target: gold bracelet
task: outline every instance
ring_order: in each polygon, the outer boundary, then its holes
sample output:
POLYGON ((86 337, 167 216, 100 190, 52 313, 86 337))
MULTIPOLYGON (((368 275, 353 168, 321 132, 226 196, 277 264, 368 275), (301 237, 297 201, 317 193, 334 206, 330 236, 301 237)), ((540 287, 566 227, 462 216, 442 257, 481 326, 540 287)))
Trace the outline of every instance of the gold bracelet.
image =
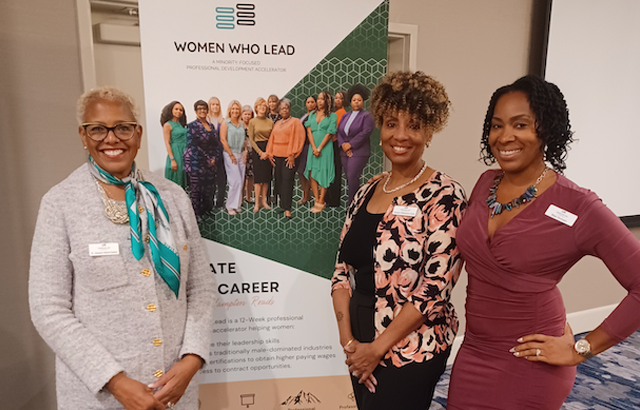
POLYGON ((348 347, 355 339, 356 338, 352 338, 342 347, 344 348, 348 347))

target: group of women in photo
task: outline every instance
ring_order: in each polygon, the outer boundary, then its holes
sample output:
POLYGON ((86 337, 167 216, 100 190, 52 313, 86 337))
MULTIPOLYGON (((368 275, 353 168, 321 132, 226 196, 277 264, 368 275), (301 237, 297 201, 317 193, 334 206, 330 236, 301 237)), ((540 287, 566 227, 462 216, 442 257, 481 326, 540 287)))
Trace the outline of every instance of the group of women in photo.
POLYGON ((623 340, 640 327, 640 243, 595 194, 563 177, 568 146, 573 140, 566 102, 558 86, 531 75, 496 90, 490 100, 480 139, 482 160, 498 166, 481 175, 467 200, 463 187, 448 175, 427 165, 423 155, 434 134, 446 128, 451 104, 443 84, 421 72, 396 72, 386 75, 371 92, 371 114, 361 109, 370 92, 359 85, 338 97, 352 106, 338 121, 331 94, 323 92, 306 100, 307 114, 300 120, 290 117, 291 103, 285 99, 258 99, 252 108, 231 100, 223 117, 218 99, 194 103, 196 120, 187 124, 182 104, 173 101, 161 114, 168 155, 167 172, 187 171, 191 200, 176 184, 136 168, 135 160, 142 136, 135 105, 129 95, 110 86, 89 91, 78 100, 78 130, 88 161, 45 195, 40 206, 31 255, 29 294, 33 323, 57 356, 57 397, 60 409, 198 409, 197 386, 192 377, 207 360, 213 321, 214 286, 195 218, 223 197, 219 173, 223 163, 229 190, 225 206, 230 214, 239 212, 247 169, 251 169, 255 194, 254 212, 270 207, 267 198, 274 166, 276 178, 275 190, 290 217, 292 181, 297 172, 302 186, 314 192, 314 212, 322 212, 334 181, 337 157, 346 173, 350 200, 330 288, 341 341, 359 410, 428 409, 438 380, 444 371, 459 324, 450 296, 464 263, 468 274, 465 335, 451 373, 447 409, 559 409, 573 387, 577 365, 623 340), (556 283, 585 254, 600 257, 628 294, 601 325, 576 343, 556 283), (358 187, 373 122, 379 128, 382 150, 391 163, 391 170, 358 187))
POLYGON ((253 213, 257 212, 262 208, 269 209, 272 196, 279 199, 279 205, 286 218, 293 218, 291 213, 295 175, 299 175, 302 197, 298 204, 308 203, 313 192, 314 204, 310 211, 319 214, 327 204, 336 208, 341 205, 341 181, 343 168, 347 178, 349 202, 361 184, 362 173, 370 155, 370 137, 374 128, 372 115, 362 109, 370 91, 358 83, 345 92, 336 93, 335 103, 332 95, 325 91, 306 99, 307 113, 300 119, 291 117, 291 100, 272 95, 266 100, 258 98, 253 106, 243 106, 236 100, 230 101, 226 114, 222 116, 220 100, 213 96, 208 103, 199 99, 194 105, 196 120, 187 124, 184 106, 179 101, 173 101, 164 107, 161 114, 161 122, 167 154, 165 176, 189 191, 196 216, 200 219, 215 207, 222 207, 227 189, 225 208, 231 216, 242 212, 242 201, 254 202, 253 213), (351 111, 345 111, 345 99, 351 106, 351 111), (255 202, 250 198, 253 191, 255 202))

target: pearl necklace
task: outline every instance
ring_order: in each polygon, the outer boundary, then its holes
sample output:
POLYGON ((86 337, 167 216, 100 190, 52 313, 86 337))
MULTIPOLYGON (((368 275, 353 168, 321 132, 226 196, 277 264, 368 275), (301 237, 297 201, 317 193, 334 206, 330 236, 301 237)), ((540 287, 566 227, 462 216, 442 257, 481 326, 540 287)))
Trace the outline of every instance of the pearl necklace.
POLYGON ((400 190, 410 185, 419 179, 427 168, 427 164, 425 160, 423 166, 417 175, 412 179, 406 183, 395 188, 390 190, 386 189, 392 175, 392 172, 389 173, 389 175, 382 188, 384 193, 388 193, 387 194, 395 192, 400 190))

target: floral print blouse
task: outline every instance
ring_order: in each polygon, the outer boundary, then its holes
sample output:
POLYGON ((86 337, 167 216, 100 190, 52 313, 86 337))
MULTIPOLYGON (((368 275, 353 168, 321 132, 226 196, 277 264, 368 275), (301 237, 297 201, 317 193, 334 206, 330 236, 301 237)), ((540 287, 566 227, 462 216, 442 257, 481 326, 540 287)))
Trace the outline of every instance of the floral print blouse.
MULTIPOLYGON (((383 358, 383 364, 398 367, 414 362, 424 362, 431 359, 434 354, 443 352, 453 343, 459 324, 454 308, 450 301, 451 292, 459 277, 463 263, 455 239, 461 217, 467 205, 464 191, 460 184, 445 174, 435 171, 425 183, 413 192, 393 199, 377 228, 376 243, 374 247, 375 313, 374 317, 375 337, 379 337, 399 313, 405 303, 412 303, 424 316, 423 324, 392 347, 383 358), (395 206, 416 208, 415 216, 394 215, 395 206)), ((332 291, 339 289, 348 289, 351 295, 354 285, 352 268, 343 262, 337 262, 332 279, 332 291)), ((349 208, 341 235, 341 243, 349 229, 354 218, 369 191, 375 188, 376 182, 362 186, 349 208)), ((337 261, 341 260, 339 252, 337 261)))

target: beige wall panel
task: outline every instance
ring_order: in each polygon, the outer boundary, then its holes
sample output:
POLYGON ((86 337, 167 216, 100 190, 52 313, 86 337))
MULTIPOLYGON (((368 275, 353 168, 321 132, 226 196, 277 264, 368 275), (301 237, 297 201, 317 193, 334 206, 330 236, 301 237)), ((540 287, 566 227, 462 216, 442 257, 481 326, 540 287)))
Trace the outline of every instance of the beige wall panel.
POLYGON ((0 188, 0 253, 2 285, 0 289, 0 396, 2 409, 55 409, 55 385, 53 369, 53 355, 32 326, 28 308, 27 293, 29 254, 36 216, 41 197, 49 188, 63 179, 85 160, 75 118, 75 102, 81 92, 81 82, 76 23, 75 1, 20 0, 0 2, 0 53, 2 57, 0 68, 0 169, 3 176, 0 188))

